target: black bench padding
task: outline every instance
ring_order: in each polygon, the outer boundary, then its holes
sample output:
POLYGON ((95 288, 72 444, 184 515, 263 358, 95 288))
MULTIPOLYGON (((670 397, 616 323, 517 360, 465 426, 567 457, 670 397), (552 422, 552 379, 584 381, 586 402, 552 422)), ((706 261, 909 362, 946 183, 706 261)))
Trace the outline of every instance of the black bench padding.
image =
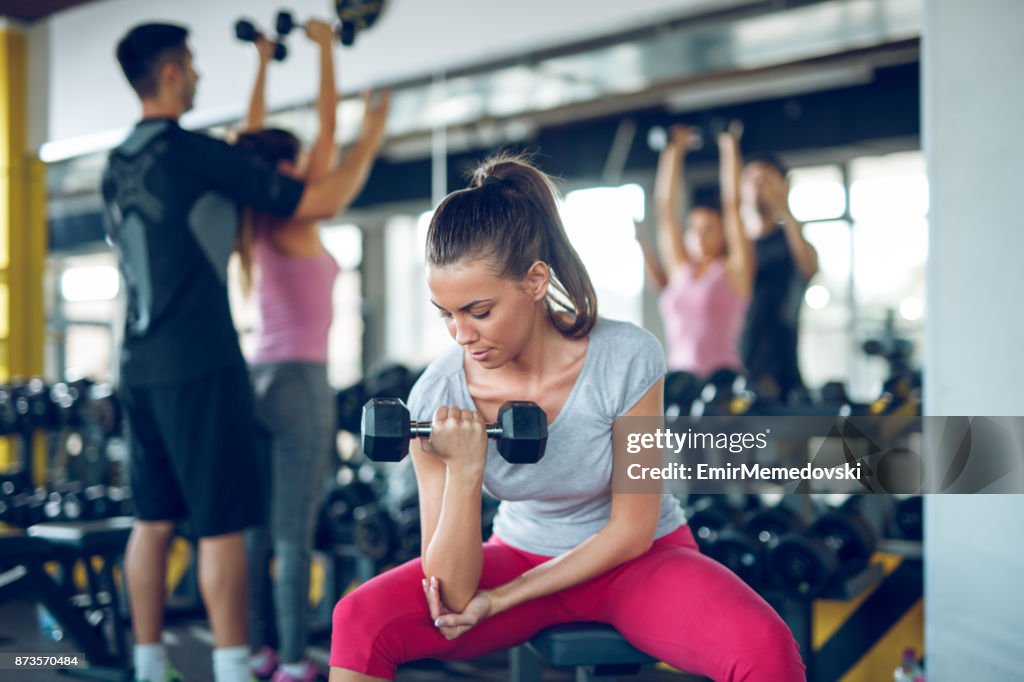
POLYGON ((0 533, 0 561, 11 560, 18 562, 24 560, 45 557, 48 553, 48 546, 45 541, 26 535, 23 531, 2 529, 0 533))
POLYGON ((564 667, 653 663, 655 659, 635 648, 611 626, 599 623, 573 623, 546 628, 527 643, 544 661, 553 666, 564 667))
POLYGON ((28 535, 41 539, 52 545, 73 549, 84 555, 103 555, 122 552, 126 545, 134 523, 134 517, 122 516, 90 521, 68 522, 54 522, 35 525, 28 528, 28 535))

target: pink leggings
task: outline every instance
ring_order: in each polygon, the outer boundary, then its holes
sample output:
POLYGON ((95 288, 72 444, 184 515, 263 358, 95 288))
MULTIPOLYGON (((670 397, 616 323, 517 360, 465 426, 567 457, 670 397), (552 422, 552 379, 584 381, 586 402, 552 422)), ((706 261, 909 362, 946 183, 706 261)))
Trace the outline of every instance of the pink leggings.
MULTIPOLYGON (((419 559, 414 559, 368 581, 340 601, 334 610, 330 666, 392 680, 398 664, 419 659, 469 659, 521 644, 546 627, 567 622, 595 621, 611 624, 638 649, 684 671, 709 677, 717 681, 782 682, 805 680, 804 668, 795 639, 784 622, 760 596, 722 565, 699 553, 689 528, 685 526, 657 540, 645 554, 585 583, 520 605, 486 620, 457 639, 448 642, 433 626, 420 582, 424 577, 419 559)), ((482 589, 498 587, 550 558, 517 550, 493 536, 483 547, 482 589)))

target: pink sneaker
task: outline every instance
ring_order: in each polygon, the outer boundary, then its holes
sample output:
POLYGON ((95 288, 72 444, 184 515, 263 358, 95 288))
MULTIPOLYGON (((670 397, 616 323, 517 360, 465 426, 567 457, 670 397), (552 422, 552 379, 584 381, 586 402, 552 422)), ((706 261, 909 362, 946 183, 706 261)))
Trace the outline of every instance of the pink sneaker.
POLYGON ((311 662, 307 660, 302 662, 302 672, 299 676, 295 676, 288 673, 280 667, 276 670, 270 682, 316 682, 322 680, 327 680, 327 675, 311 662))
POLYGON ((272 677, 279 663, 275 650, 264 645, 256 654, 250 656, 250 671, 253 676, 262 679, 268 679, 272 677))

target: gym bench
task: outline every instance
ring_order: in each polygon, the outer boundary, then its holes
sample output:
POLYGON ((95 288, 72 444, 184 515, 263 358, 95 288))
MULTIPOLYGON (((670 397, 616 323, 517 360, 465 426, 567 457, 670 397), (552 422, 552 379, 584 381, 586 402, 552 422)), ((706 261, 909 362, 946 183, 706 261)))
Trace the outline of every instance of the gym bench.
POLYGON ((542 663, 557 667, 575 667, 576 682, 589 682, 638 673, 642 665, 657 663, 656 659, 635 648, 611 626, 600 623, 571 623, 545 629, 526 643, 510 650, 510 682, 539 682, 542 678, 542 663))
MULTIPOLYGON (((66 573, 62 581, 56 581, 44 567, 47 562, 61 560, 54 551, 54 543, 42 537, 27 534, 19 530, 0 530, 0 603, 27 598, 45 606, 88 660, 91 668, 69 670, 73 674, 100 679, 123 679, 125 674, 124 648, 111 650, 101 628, 92 622, 69 594, 71 575, 66 573)), ((111 596, 112 606, 117 606, 116 597, 111 596)))

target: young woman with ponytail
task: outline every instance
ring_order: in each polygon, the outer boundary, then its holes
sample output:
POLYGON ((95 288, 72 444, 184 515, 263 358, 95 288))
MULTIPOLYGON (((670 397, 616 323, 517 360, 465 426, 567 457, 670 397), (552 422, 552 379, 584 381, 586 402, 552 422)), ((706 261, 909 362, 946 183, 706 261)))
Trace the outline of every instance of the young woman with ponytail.
POLYGON ((519 158, 498 157, 481 165, 470 188, 450 194, 435 211, 427 234, 426 257, 431 301, 457 345, 429 366, 409 396, 412 419, 432 422, 432 434, 411 445, 419 492, 422 556, 372 579, 340 601, 334 611, 330 679, 335 682, 393 679, 397 665, 420 658, 464 659, 520 644, 548 626, 575 621, 608 622, 640 649, 679 668, 719 680, 788 682, 805 679, 796 642, 776 612, 734 574, 699 552, 676 499, 670 495, 612 492, 612 470, 625 466, 623 452, 612 452, 613 431, 621 437, 619 417, 662 416, 663 352, 655 338, 640 327, 599 317, 593 286, 560 221, 555 187, 544 174, 519 158), (506 400, 533 400, 550 420, 546 455, 535 464, 510 464, 498 456, 484 429, 506 400), (491 538, 481 544, 480 507, 483 489, 501 500, 491 538))

